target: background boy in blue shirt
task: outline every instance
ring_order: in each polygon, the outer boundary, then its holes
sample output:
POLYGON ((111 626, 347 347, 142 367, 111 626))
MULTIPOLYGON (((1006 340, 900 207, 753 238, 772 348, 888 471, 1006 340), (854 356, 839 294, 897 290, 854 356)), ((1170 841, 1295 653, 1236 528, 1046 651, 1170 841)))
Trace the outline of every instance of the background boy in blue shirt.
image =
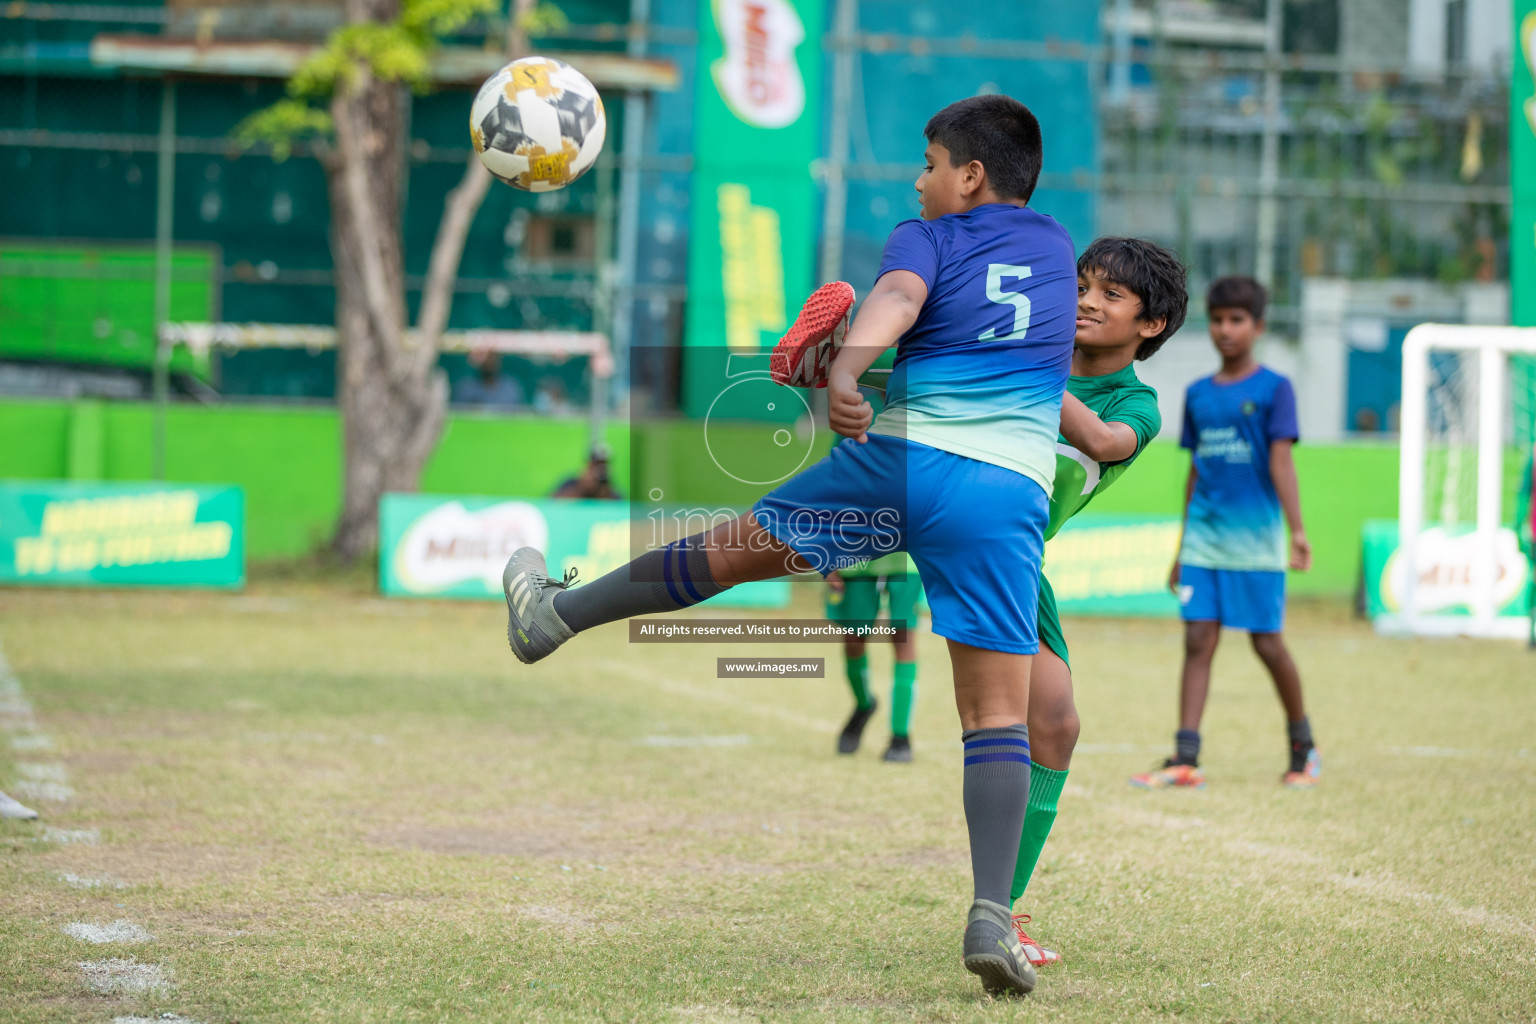
POLYGON ((898 224, 887 243, 878 278, 828 375, 828 421, 834 431, 853 440, 760 499, 749 515, 654 550, 584 587, 550 579, 543 554, 529 547, 515 551, 504 571, 509 643, 520 662, 540 661, 578 633, 608 621, 692 606, 738 583, 807 571, 829 572, 896 551, 907 551, 919 569, 932 612, 933 631, 948 640, 963 743, 963 801, 970 841, 974 894, 963 939, 964 964, 990 992, 1027 993, 1037 980, 1013 929, 1008 901, 1028 797, 1030 763, 1027 722, 1032 657, 1038 649, 1037 600, 1056 440, 1076 329, 1076 263, 1070 237, 1052 219, 1027 208, 1044 158, 1038 121, 1022 103, 989 94, 959 101, 938 112, 926 125, 925 167, 916 182, 923 218, 898 224), (898 346, 884 409, 876 418, 856 382, 893 343, 898 346))
POLYGON ((1203 787, 1206 779, 1198 766, 1200 724, 1208 692, 1211 666, 1222 626, 1249 631, 1254 649, 1272 677, 1289 725, 1290 762, 1281 782, 1297 788, 1316 786, 1320 765, 1303 702, 1299 673, 1283 641, 1285 569, 1308 570, 1312 553, 1303 528, 1292 448, 1299 435, 1294 391, 1288 379, 1260 365, 1253 356, 1253 345, 1264 330, 1265 288, 1252 278, 1236 276, 1216 280, 1208 291, 1209 331, 1223 362, 1220 371, 1191 385, 1186 394, 1181 445, 1192 452, 1180 553, 1169 582, 1179 598, 1186 631, 1176 752, 1160 769, 1132 778, 1132 784, 1147 788, 1203 787))

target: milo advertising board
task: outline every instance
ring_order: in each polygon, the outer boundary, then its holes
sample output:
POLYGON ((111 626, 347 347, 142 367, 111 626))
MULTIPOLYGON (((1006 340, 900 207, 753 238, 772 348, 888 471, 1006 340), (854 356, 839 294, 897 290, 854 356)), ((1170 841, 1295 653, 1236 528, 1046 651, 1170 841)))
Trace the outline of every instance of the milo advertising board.
MULTIPOLYGON (((631 518, 631 506, 623 501, 537 500, 410 494, 386 494, 380 506, 380 586, 385 595, 503 600, 501 574, 509 557, 518 547, 531 546, 547 553, 550 575, 557 578, 573 568, 588 582, 624 565, 647 544, 648 520, 631 518)), ((788 581, 768 581, 735 587, 709 602, 711 606, 778 608, 789 604, 790 588, 788 581)))

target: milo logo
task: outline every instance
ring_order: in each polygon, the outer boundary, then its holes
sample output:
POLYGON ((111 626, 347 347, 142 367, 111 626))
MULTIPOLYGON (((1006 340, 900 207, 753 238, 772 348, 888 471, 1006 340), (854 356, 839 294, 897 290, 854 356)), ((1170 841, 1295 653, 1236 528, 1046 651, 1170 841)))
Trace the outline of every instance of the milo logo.
POLYGON ((734 114, 744 122, 762 128, 782 128, 797 121, 805 107, 805 85, 795 58, 795 50, 805 39, 805 27, 790 0, 713 0, 714 18, 725 52, 711 67, 712 75, 721 97, 734 114))

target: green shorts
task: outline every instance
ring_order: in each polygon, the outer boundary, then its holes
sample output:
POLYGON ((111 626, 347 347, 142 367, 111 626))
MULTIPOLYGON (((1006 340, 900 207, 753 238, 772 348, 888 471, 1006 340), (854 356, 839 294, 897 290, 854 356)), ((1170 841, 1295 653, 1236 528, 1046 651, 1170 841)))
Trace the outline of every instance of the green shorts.
POLYGON ((1046 577, 1042 574, 1040 578, 1040 589, 1038 603, 1038 634, 1041 645, 1047 648, 1070 667, 1069 653, 1060 621, 1053 591, 1046 577))
POLYGON ((826 600, 826 618, 835 621, 873 621, 879 617, 883 593, 890 623, 899 628, 914 629, 918 623, 916 607, 922 590, 920 577, 914 573, 879 576, 856 576, 844 579, 845 591, 840 595, 829 589, 826 600))

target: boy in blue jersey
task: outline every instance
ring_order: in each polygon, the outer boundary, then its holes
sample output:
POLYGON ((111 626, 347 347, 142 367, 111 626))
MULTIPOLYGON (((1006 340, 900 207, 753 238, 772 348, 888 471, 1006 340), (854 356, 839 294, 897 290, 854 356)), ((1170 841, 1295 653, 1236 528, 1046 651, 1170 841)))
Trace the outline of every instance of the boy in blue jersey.
POLYGON ((859 443, 837 445, 827 457, 766 495, 746 517, 644 554, 629 565, 579 589, 549 578, 542 554, 526 547, 514 553, 504 572, 509 644, 524 663, 538 661, 583 629, 630 616, 689 607, 739 583, 812 570, 823 574, 896 551, 909 552, 925 584, 935 633, 947 638, 964 745, 963 799, 972 855, 974 894, 963 939, 964 963, 989 992, 1027 993, 1036 979, 1012 928, 1008 899, 1028 796, 1030 762, 1027 722, 1032 657, 1038 648, 1036 609, 1057 431, 1076 329, 1076 269, 1071 239, 1056 222, 1026 207, 1043 161, 1038 122, 1025 106, 1003 95, 970 97, 942 109, 926 126, 925 168, 917 179, 923 218, 898 224, 887 243, 878 278, 828 375, 828 420, 834 431, 859 443), (875 418, 856 381, 893 344, 898 346, 884 410, 875 418))
POLYGON ((1299 674, 1282 638, 1286 568, 1308 570, 1312 553, 1303 528, 1292 448, 1299 435, 1294 391, 1288 379, 1260 365, 1253 356, 1254 343, 1264 330, 1265 288, 1250 277, 1226 277, 1213 282, 1207 295, 1211 336, 1223 362, 1220 371, 1191 385, 1186 393, 1182 445, 1193 453, 1186 489, 1185 522, 1179 557, 1170 577, 1186 626, 1179 723, 1174 756, 1154 771, 1131 778, 1132 784, 1146 788, 1203 787, 1206 781, 1198 765, 1201 720, 1209 688, 1210 670, 1222 626, 1249 631, 1254 649, 1271 676, 1287 717, 1291 761, 1281 780, 1288 787, 1307 788, 1317 784, 1320 765, 1303 702, 1299 674), (1283 529, 1290 527, 1289 552, 1283 529))

